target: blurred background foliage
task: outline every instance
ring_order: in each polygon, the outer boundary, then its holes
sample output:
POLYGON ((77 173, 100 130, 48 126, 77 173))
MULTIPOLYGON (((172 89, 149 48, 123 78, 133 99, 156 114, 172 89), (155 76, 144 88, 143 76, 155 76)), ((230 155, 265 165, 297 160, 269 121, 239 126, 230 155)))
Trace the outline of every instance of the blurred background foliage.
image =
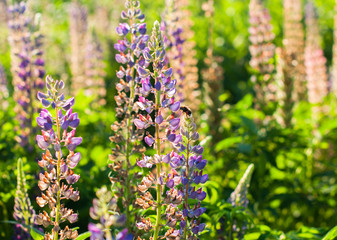
MULTIPOLYGON (((213 127, 207 124, 202 110, 208 107, 203 103, 200 107, 201 120, 199 124, 205 147, 205 158, 210 160, 207 170, 211 180, 207 185, 207 229, 201 239, 229 239, 234 236, 229 234, 234 223, 238 224, 243 218, 250 226, 246 232, 245 239, 321 239, 327 230, 337 225, 337 177, 337 123, 336 100, 334 96, 328 96, 324 103, 329 106, 329 113, 318 117, 318 123, 311 118, 312 104, 304 102, 297 104, 294 113, 294 126, 286 128, 272 120, 265 124, 258 122, 266 118, 264 113, 253 108, 254 98, 253 85, 250 81, 249 60, 249 0, 215 0, 215 9, 213 43, 215 56, 221 56, 225 59, 221 65, 224 71, 223 92, 219 99, 224 103, 221 109, 224 117, 221 122, 222 140, 213 148, 207 148, 210 143, 209 129, 213 127), (250 203, 248 209, 234 208, 226 201, 250 163, 254 162, 255 166, 248 197, 250 203)), ((92 106, 92 100, 80 92, 76 97, 75 111, 80 115, 81 123, 77 131, 79 136, 83 137, 83 144, 78 149, 82 155, 78 170, 81 176, 80 180, 76 185, 81 193, 81 200, 70 206, 79 211, 79 220, 80 232, 85 232, 89 221, 89 208, 95 195, 95 191, 102 185, 109 185, 107 161, 110 150, 110 125, 115 121, 114 106, 114 85, 117 81, 115 75, 117 67, 115 62, 113 45, 118 39, 114 30, 120 20, 116 18, 122 8, 122 0, 84 0, 78 1, 89 9, 89 29, 95 28, 103 45, 106 76, 105 81, 107 93, 107 106, 92 106), (98 8, 108 9, 110 16, 108 27, 103 29, 95 24, 98 8)), ((37 182, 38 166, 36 161, 41 154, 41 150, 23 151, 15 142, 14 102, 9 99, 9 108, 5 111, 0 111, 0 220, 12 219, 16 181, 16 160, 23 156, 30 196, 33 202, 38 193, 37 182)), ((68 80, 72 78, 69 63, 70 55, 69 14, 71 1, 51 0, 29 0, 31 12, 42 13, 41 31, 44 36, 46 67, 47 73, 57 78, 68 80)), ((201 7, 204 0, 190 1, 196 47, 199 70, 205 68, 204 60, 208 46, 208 22, 201 7)), ((334 0, 314 0, 317 7, 324 54, 330 67, 332 60, 334 4, 334 0)), ((283 4, 281 0, 264 0, 264 4, 270 11, 275 39, 274 44, 281 47, 283 36, 283 4)), ((160 19, 164 9, 165 1, 141 0, 143 10, 150 30, 155 19, 160 19)), ((4 67, 10 84, 11 80, 9 48, 7 42, 7 34, 6 23, 0 23, 0 62, 4 67)), ((12 231, 12 225, 0 223, 0 239, 9 239, 12 231)), ((204 81, 199 71, 200 84, 204 81)), ((10 85, 10 95, 14 91, 10 85)), ((35 209, 39 209, 35 203, 35 209)))

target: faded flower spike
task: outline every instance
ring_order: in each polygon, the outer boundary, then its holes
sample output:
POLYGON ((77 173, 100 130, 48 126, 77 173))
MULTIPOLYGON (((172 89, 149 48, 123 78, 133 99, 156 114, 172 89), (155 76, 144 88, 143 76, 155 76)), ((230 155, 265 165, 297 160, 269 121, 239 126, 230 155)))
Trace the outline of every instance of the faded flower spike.
POLYGON ((76 148, 82 141, 82 137, 75 137, 76 128, 79 124, 79 119, 77 113, 74 113, 72 108, 75 102, 74 97, 66 100, 62 92, 64 85, 63 81, 55 80, 47 75, 46 80, 47 93, 38 92, 38 98, 45 109, 41 110, 39 117, 37 117, 37 123, 41 128, 42 135, 37 135, 36 139, 38 145, 41 149, 46 150, 38 164, 44 169, 44 172, 39 174, 39 179, 38 186, 42 192, 41 197, 36 198, 37 203, 41 207, 48 205, 50 212, 44 211, 37 216, 36 220, 37 224, 42 225, 46 229, 51 225, 53 226, 52 231, 45 234, 45 239, 51 240, 75 239, 78 235, 77 230, 73 230, 66 226, 62 229, 61 224, 67 221, 71 223, 77 222, 78 214, 71 209, 66 208, 60 201, 68 198, 74 201, 79 201, 79 191, 71 186, 78 181, 80 176, 74 173, 73 169, 79 162, 82 154, 74 152, 76 148), (54 115, 47 110, 51 105, 54 115))
POLYGON ((119 69, 116 74, 120 80, 116 85, 117 93, 115 97, 117 121, 111 127, 113 134, 110 138, 113 145, 112 153, 109 157, 110 162, 109 166, 112 170, 109 175, 112 185, 113 196, 122 203, 117 211, 121 214, 125 213, 126 219, 126 226, 130 232, 134 233, 135 227, 134 223, 137 209, 134 205, 136 200, 136 194, 137 189, 135 187, 139 174, 134 171, 136 156, 145 152, 145 149, 141 142, 143 138, 144 131, 137 128, 137 120, 134 119, 138 115, 139 107, 135 102, 136 96, 140 90, 140 78, 136 70, 136 66, 147 67, 145 60, 141 53, 144 49, 149 38, 146 32, 146 25, 144 22, 145 17, 141 10, 139 1, 134 1, 127 0, 125 3, 126 10, 122 11, 121 16, 124 22, 120 24, 116 29, 117 34, 122 38, 114 46, 118 52, 115 57, 116 60, 120 65, 119 69))

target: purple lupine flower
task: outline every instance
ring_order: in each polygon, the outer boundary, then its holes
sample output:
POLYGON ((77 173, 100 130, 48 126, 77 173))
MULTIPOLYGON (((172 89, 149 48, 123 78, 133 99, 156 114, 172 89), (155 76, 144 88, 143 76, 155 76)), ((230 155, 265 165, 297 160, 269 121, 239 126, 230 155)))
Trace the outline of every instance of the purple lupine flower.
POLYGON ((137 199, 136 203, 144 209, 153 208, 157 210, 156 224, 153 224, 150 219, 143 218, 136 224, 138 228, 147 232, 153 230, 153 239, 157 240, 161 229, 162 221, 161 215, 165 212, 166 225, 170 228, 165 234, 167 239, 178 238, 180 235, 179 231, 175 229, 182 215, 177 206, 182 203, 183 193, 176 189, 176 186, 180 184, 180 178, 174 168, 180 164, 181 160, 178 154, 173 152, 169 154, 162 153, 161 143, 166 141, 174 143, 176 139, 180 139, 177 130, 179 129, 180 119, 175 117, 175 113, 180 107, 180 102, 175 100, 176 86, 176 80, 172 78, 173 70, 165 66, 165 50, 159 22, 156 21, 153 28, 152 35, 146 47, 142 53, 146 63, 142 66, 138 63, 137 71, 139 75, 142 86, 139 92, 140 97, 137 103, 142 110, 146 112, 146 116, 139 114, 137 119, 134 120, 135 126, 140 129, 147 129, 151 126, 155 126, 155 136, 153 137, 148 133, 144 139, 149 146, 153 145, 157 153, 152 156, 145 156, 137 162, 138 166, 145 168, 150 168, 156 165, 156 176, 150 174, 143 178, 142 182, 137 186, 141 196, 137 199), (167 175, 161 171, 162 163, 170 163, 172 168, 167 175), (152 187, 156 189, 156 200, 152 195, 148 189, 152 187), (162 197, 162 192, 165 186, 169 189, 162 197), (146 67, 151 63, 153 71, 146 67), (154 85, 151 84, 151 79, 154 81, 154 85), (153 111, 154 117, 151 116, 153 111))
POLYGON ((17 127, 18 136, 15 138, 21 146, 27 146, 29 142, 33 143, 30 138, 32 130, 32 114, 38 110, 35 104, 36 91, 44 87, 43 76, 44 78, 44 63, 41 49, 42 43, 41 41, 42 37, 38 31, 39 28, 38 23, 33 23, 27 15, 25 2, 20 2, 8 7, 8 12, 9 42, 11 49, 11 57, 14 92, 14 100, 18 103, 15 109, 17 118, 20 126, 17 127))
POLYGON ((188 17, 190 15, 187 9, 187 1, 181 0, 174 1, 166 1, 166 13, 163 18, 161 29, 164 33, 164 41, 167 52, 165 62, 175 70, 173 75, 177 80, 177 91, 178 93, 176 98, 181 102, 190 107, 194 111, 198 110, 200 103, 200 94, 198 80, 198 68, 196 67, 197 61, 195 57, 196 53, 195 48, 196 43, 192 41, 194 33, 191 26, 193 24, 188 17))
POLYGON ((183 140, 177 143, 176 147, 181 154, 180 161, 177 167, 178 169, 179 165, 182 172, 181 177, 184 199, 182 206, 183 219, 181 225, 181 233, 184 239, 197 239, 199 234, 204 230, 206 224, 200 223, 198 219, 207 209, 201 206, 201 202, 206 198, 207 194, 199 185, 205 183, 208 179, 208 175, 204 173, 204 169, 207 163, 207 160, 203 159, 202 155, 203 149, 199 144, 195 145, 194 143, 199 140, 199 135, 196 130, 196 125, 192 116, 191 112, 184 112, 182 123, 180 127, 180 131, 183 140), (188 199, 197 200, 197 203, 191 204, 188 199))
POLYGON ((82 141, 82 137, 75 137, 76 128, 79 123, 78 114, 72 112, 72 108, 75 102, 74 98, 65 100, 61 90, 65 87, 63 81, 54 80, 49 75, 46 78, 47 93, 38 93, 38 97, 44 106, 52 107, 55 112, 55 117, 46 109, 42 109, 37 120, 38 125, 42 128, 42 135, 37 135, 36 139, 38 145, 42 150, 46 150, 41 159, 38 163, 40 167, 44 169, 43 173, 40 173, 38 185, 41 191, 41 197, 36 198, 37 203, 41 207, 48 205, 50 209, 50 213, 45 211, 36 217, 36 223, 46 228, 51 225, 53 226, 52 231, 44 236, 48 239, 64 238, 71 239, 75 239, 78 235, 77 230, 72 230, 67 226, 62 230, 58 224, 67 220, 70 224, 76 222, 78 218, 78 214, 71 209, 65 208, 60 200, 67 199, 74 201, 79 201, 79 192, 71 186, 79 180, 80 176, 74 173, 72 169, 77 165, 81 158, 80 153, 75 153, 74 150, 82 141), (65 159, 62 155, 67 152, 66 147, 69 151, 65 159), (61 110, 66 111, 64 114, 61 110))
MULTIPOLYGON (((109 167, 111 168, 110 179, 112 183, 113 192, 118 196, 118 201, 122 203, 124 212, 120 209, 116 209, 121 215, 125 215, 127 229, 133 233, 133 225, 136 208, 129 205, 134 205, 136 201, 135 190, 132 185, 136 183, 140 175, 131 172, 135 166, 130 162, 134 154, 142 154, 146 150, 143 144, 144 129, 152 124, 149 116, 142 116, 138 119, 135 119, 141 109, 150 113, 152 108, 150 101, 141 96, 137 96, 139 92, 146 91, 151 87, 149 81, 141 80, 137 70, 139 67, 146 68, 148 64, 141 53, 145 46, 149 38, 146 32, 146 24, 144 23, 144 15, 141 10, 139 1, 132 0, 126 0, 125 3, 126 10, 122 11, 121 16, 123 22, 117 26, 116 30, 121 39, 113 46, 118 52, 115 57, 120 66, 115 75, 120 79, 116 85, 117 93, 115 97, 116 105, 116 115, 118 120, 111 126, 114 135, 110 137, 113 146, 112 153, 109 160, 109 167), (140 100, 135 104, 135 98, 140 100), (118 194, 122 192, 126 194, 118 194)), ((152 167, 151 163, 149 159, 145 159, 137 164, 146 167, 152 167)), ((153 145, 153 138, 148 134, 145 142, 149 145, 153 145)))
MULTIPOLYGON (((104 239, 109 240, 113 240, 110 229, 113 226, 117 226, 117 227, 125 225, 126 219, 124 215, 119 215, 119 213, 115 211, 117 208, 117 199, 113 197, 111 193, 105 185, 101 189, 97 190, 96 195, 98 197, 93 200, 93 205, 90 209, 89 213, 91 218, 95 220, 99 220, 99 224, 89 223, 88 229, 91 233, 91 238, 89 239, 96 240, 102 240, 104 239)), ((129 236, 127 228, 116 236, 116 239, 130 239, 126 236, 129 236)))

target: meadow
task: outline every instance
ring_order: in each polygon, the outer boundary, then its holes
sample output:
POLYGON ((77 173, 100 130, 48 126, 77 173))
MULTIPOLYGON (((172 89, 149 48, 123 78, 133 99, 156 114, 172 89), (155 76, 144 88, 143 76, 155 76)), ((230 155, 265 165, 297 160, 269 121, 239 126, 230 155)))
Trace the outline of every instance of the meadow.
POLYGON ((180 240, 214 239, 219 240, 252 239, 329 240, 337 238, 337 1, 329 0, 52 0, 0 0, 0 239, 93 240, 180 240))

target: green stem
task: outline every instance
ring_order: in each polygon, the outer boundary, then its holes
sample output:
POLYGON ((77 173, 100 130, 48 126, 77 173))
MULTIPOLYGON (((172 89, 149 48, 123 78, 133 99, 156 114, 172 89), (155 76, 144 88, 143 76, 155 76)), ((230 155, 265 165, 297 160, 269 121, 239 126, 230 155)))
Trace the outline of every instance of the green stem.
MULTIPOLYGON (((55 221, 55 225, 58 225, 59 227, 60 209, 60 195, 61 191, 60 180, 60 170, 61 158, 61 154, 62 153, 58 152, 57 171, 57 183, 56 183, 59 188, 58 192, 57 193, 57 207, 55 221)), ((58 115, 58 109, 57 107, 55 108, 56 114, 56 118, 57 132, 57 136, 59 142, 61 138, 60 135, 60 125, 58 115)), ((58 240, 58 231, 56 231, 54 236, 54 240, 58 240)), ((55 99, 55 94, 54 97, 55 99)))
MULTIPOLYGON (((156 165, 157 171, 157 182, 156 186, 157 194, 157 211, 156 222, 153 240, 157 240, 159 235, 160 228, 161 222, 161 209, 162 205, 161 200, 161 185, 159 181, 161 170, 161 163, 157 163, 156 165)), ((159 157, 161 154, 160 145, 159 126, 156 122, 155 126, 156 136, 156 143, 157 153, 159 157)), ((155 117, 157 117, 159 113, 160 99, 161 92, 156 90, 156 98, 155 113, 155 117)), ((155 81, 157 81, 158 74, 155 70, 155 81)))
POLYGON ((113 239, 109 228, 108 226, 106 229, 106 240, 112 240, 113 239))

